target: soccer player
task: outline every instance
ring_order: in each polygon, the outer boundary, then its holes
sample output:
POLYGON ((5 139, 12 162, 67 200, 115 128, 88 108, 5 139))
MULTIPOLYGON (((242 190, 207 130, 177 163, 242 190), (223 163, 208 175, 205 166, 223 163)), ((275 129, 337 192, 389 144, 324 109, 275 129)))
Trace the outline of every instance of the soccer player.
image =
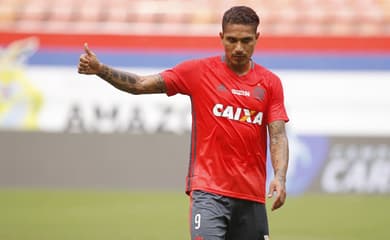
POLYGON ((180 93, 190 96, 192 107, 192 131, 189 169, 186 181, 186 192, 191 198, 191 240, 251 240, 268 239, 269 231, 265 204, 266 198, 266 163, 267 139, 269 135, 271 160, 274 172, 274 177, 269 186, 268 197, 276 195, 271 210, 279 209, 284 203, 286 198, 285 182, 288 163, 288 140, 286 135, 285 124, 288 120, 284 104, 284 96, 281 81, 274 73, 253 62, 252 57, 259 35, 258 31, 259 17, 253 9, 245 6, 235 6, 225 12, 222 21, 222 31, 219 35, 224 47, 224 55, 185 61, 172 68, 154 75, 144 76, 118 70, 101 63, 93 52, 85 44, 85 53, 80 56, 78 72, 82 74, 95 74, 120 90, 135 94, 165 93, 170 96, 180 93))

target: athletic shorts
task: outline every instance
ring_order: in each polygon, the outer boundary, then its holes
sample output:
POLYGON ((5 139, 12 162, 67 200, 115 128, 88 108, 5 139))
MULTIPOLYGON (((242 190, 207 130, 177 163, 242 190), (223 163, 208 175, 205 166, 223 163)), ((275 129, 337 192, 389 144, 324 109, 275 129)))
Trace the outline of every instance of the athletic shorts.
POLYGON ((201 191, 193 191, 191 194, 191 210, 190 217, 191 239, 194 240, 268 240, 269 231, 268 222, 265 205, 261 203, 218 195, 201 191))

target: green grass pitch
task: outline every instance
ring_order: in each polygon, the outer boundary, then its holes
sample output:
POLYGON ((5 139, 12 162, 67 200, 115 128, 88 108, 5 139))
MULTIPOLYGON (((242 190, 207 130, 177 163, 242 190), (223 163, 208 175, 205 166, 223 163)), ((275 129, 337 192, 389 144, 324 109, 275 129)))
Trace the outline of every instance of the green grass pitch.
MULTIPOLYGON (((2 189, 0 193, 0 240, 105 240, 109 239, 124 240, 189 239, 189 229, 188 222, 189 204, 187 196, 180 192, 140 192, 90 191, 52 190, 10 190, 2 189)), ((289 197, 283 209, 268 213, 272 240, 345 240, 390 239, 390 233, 388 225, 390 221, 390 196, 369 196, 347 195, 336 196, 322 195, 307 195, 299 197, 289 197)))

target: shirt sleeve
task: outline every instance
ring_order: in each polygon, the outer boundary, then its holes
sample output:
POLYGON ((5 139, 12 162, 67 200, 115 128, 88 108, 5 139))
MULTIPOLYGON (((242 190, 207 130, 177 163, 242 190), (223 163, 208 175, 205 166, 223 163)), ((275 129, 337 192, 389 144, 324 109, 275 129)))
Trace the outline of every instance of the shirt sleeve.
POLYGON ((166 87, 166 93, 169 97, 178 93, 186 95, 191 95, 195 89, 200 75, 200 60, 189 60, 191 61, 186 61, 179 64, 171 69, 166 70, 160 73, 165 83, 166 87))
POLYGON ((284 102, 284 98, 283 87, 281 81, 277 76, 272 74, 271 94, 270 103, 268 108, 268 112, 267 123, 270 123, 277 120, 282 120, 286 122, 290 121, 289 120, 286 110, 284 102))

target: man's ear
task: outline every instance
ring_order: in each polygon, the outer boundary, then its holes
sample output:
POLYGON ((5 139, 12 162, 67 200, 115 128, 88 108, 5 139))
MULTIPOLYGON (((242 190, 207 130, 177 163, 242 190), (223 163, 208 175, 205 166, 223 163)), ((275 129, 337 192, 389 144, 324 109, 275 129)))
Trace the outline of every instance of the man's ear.
POLYGON ((221 40, 223 40, 223 36, 224 36, 223 32, 220 32, 219 35, 221 40))
POLYGON ((259 38, 260 34, 260 32, 257 32, 256 35, 256 40, 259 38))

